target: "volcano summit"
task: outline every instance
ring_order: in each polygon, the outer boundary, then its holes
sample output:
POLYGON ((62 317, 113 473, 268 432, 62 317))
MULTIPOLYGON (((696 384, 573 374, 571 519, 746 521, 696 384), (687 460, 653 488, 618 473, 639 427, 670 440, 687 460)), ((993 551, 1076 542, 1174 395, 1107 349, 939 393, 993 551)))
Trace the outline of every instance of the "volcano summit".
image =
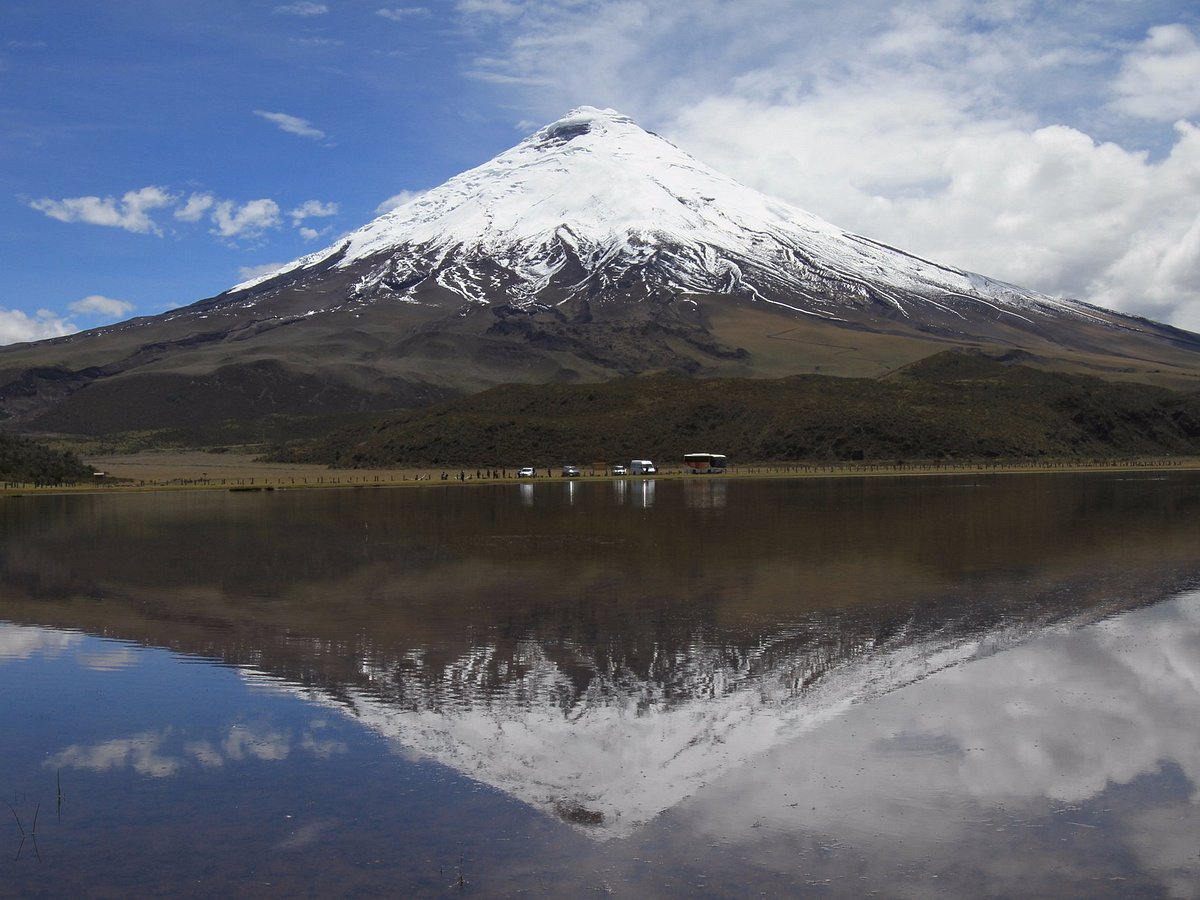
POLYGON ((736 183, 614 111, 583 107, 534 133, 510 150, 399 207, 316 253, 183 309, 34 344, 0 348, 0 416, 21 429, 89 433, 257 417, 269 413, 306 414, 415 406, 509 382, 595 381, 648 372, 760 377, 810 373, 875 377, 943 349, 964 348, 1004 355, 1046 368, 1193 387, 1200 383, 1200 336, 1072 300, 1057 299, 928 261, 860 236, 736 183))

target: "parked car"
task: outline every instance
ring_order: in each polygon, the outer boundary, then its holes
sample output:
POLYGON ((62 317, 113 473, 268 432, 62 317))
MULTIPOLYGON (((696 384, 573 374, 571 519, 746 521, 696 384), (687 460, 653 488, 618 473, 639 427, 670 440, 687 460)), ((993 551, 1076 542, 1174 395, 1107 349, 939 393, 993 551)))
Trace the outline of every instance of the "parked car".
POLYGON ((611 468, 611 474, 614 476, 624 476, 628 474, 626 465, 621 464, 614 464, 611 468))
POLYGON ((645 459, 632 459, 630 466, 631 472, 636 475, 641 474, 657 474, 657 468, 651 460, 645 459))
POLYGON ((578 467, 573 465, 564 465, 562 468, 562 477, 580 477, 580 471, 578 467))
POLYGON ((518 470, 517 477, 521 478, 534 477, 536 476, 536 470, 532 467, 523 467, 518 470))

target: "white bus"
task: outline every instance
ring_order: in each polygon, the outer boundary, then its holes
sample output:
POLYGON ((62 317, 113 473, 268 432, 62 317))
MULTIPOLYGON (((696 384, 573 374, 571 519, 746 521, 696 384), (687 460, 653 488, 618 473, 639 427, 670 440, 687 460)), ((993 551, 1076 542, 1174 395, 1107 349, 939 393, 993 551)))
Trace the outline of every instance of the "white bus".
POLYGON ((724 454, 702 453, 689 453, 684 455, 684 464, 689 471, 695 474, 718 473, 725 473, 727 466, 727 458, 724 454))

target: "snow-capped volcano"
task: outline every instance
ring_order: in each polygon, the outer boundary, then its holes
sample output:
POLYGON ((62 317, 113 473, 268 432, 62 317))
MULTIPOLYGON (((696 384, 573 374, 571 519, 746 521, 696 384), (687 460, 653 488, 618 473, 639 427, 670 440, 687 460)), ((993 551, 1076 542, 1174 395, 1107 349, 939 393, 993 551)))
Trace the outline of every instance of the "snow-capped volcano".
POLYGON ((5 428, 92 433, 259 418, 267 414, 307 415, 417 406, 507 383, 596 382, 644 373, 769 378, 803 374, 878 377, 949 348, 979 351, 1048 368, 1194 388, 1200 375, 1200 337, 1072 300, 1059 300, 929 261, 848 232, 724 176, 612 110, 581 107, 505 151, 314 253, 213 297, 165 313, 35 344, 0 348, 0 420, 5 428))
POLYGON ((330 247, 232 289, 236 292, 320 266, 345 269, 368 259, 374 263, 352 288, 357 300, 385 296, 412 299, 432 283, 478 304, 505 302, 520 306, 541 301, 602 297, 611 290, 641 287, 679 293, 738 294, 834 320, 846 304, 881 303, 906 316, 917 298, 944 314, 963 301, 991 305, 997 313, 1017 315, 1022 307, 1091 316, 1095 313, 1082 304, 1057 300, 913 257, 840 229, 811 214, 737 183, 614 111, 582 107, 524 139, 519 145, 371 222, 330 247))

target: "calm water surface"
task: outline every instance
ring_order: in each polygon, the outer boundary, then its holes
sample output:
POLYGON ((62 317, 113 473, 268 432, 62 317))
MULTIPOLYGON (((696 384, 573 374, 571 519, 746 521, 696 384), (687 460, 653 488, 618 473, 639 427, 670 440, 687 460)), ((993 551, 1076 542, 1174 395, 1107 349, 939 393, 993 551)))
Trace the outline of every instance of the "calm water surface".
POLYGON ((577 896, 1200 897, 1200 476, 1135 474, 873 480, 551 482, 388 490, 43 497, 0 499, 0 793, 0 896, 577 896))

